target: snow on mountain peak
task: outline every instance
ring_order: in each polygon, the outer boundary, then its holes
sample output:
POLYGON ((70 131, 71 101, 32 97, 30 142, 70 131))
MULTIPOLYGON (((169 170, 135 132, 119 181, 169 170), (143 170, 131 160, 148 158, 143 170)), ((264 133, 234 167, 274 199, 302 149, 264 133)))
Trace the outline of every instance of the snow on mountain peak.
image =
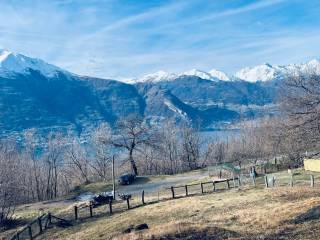
POLYGON ((136 79, 136 82, 153 82, 166 81, 171 80, 177 78, 177 75, 173 73, 166 72, 166 71, 161 70, 154 73, 148 74, 138 79, 136 79))
POLYGON ((308 70, 313 71, 315 72, 313 73, 320 74, 320 61, 317 59, 312 59, 312 60, 308 62, 302 66, 303 70, 308 71, 308 70))
POLYGON ((211 72, 209 73, 201 70, 195 69, 191 69, 191 70, 180 73, 171 73, 161 70, 154 73, 145 75, 140 78, 130 79, 126 79, 124 82, 134 84, 132 83, 147 82, 152 82, 169 81, 177 79, 178 77, 187 76, 194 76, 198 77, 202 79, 214 81, 221 80, 229 80, 229 77, 224 73, 216 70, 212 70, 212 74, 211 72))
POLYGON ((9 54, 10 54, 12 53, 8 51, 3 49, 0 49, 0 64, 7 58, 9 54))
POLYGON ((31 69, 39 71, 43 74, 47 76, 51 76, 56 74, 57 71, 63 72, 67 72, 53 65, 47 63, 42 60, 25 56, 21 54, 11 52, 7 50, 0 50, 0 72, 9 73, 7 72, 23 73, 27 73, 29 69, 31 69))
POLYGON ((235 74, 235 77, 251 82, 262 81, 267 81, 272 79, 275 78, 278 72, 278 68, 277 66, 275 67, 270 64, 266 63, 264 64, 253 67, 247 67, 243 69, 242 69, 235 74))
POLYGON ((184 72, 181 74, 179 75, 182 76, 184 75, 189 76, 195 76, 199 77, 203 79, 210 80, 214 80, 214 77, 211 76, 211 74, 201 70, 195 69, 191 69, 191 70, 184 72))
POLYGON ((214 78, 215 78, 225 81, 229 81, 230 79, 230 77, 225 73, 221 71, 214 69, 213 68, 210 72, 209 70, 209 74, 214 78))

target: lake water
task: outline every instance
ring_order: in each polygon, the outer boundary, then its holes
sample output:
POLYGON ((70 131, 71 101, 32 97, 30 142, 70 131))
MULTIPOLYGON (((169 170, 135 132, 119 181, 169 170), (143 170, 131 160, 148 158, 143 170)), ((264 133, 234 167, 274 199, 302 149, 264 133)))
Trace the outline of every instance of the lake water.
POLYGON ((210 130, 200 131, 201 138, 202 136, 204 140, 211 140, 209 139, 216 140, 225 140, 239 137, 240 133, 240 129, 214 129, 210 130))

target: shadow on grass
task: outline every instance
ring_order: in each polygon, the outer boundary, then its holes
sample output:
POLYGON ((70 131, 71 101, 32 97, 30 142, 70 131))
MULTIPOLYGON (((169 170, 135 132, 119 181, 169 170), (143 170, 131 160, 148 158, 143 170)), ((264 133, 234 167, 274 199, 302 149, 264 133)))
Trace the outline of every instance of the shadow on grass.
POLYGON ((144 184, 150 182, 150 178, 148 177, 142 176, 138 176, 131 185, 140 184, 144 184))
POLYGON ((216 227, 210 227, 203 229, 191 228, 187 230, 183 231, 183 230, 177 233, 152 239, 159 239, 164 240, 164 239, 168 240, 185 239, 210 239, 215 240, 230 239, 240 238, 241 236, 239 233, 222 228, 216 227))
POLYGON ((174 240, 183 239, 187 240, 196 239, 204 239, 208 240, 210 239, 214 240, 231 239, 240 239, 241 235, 239 233, 219 227, 214 226, 206 227, 202 227, 196 224, 186 223, 180 223, 178 224, 174 224, 170 225, 160 226, 158 228, 150 229, 151 232, 147 231, 144 236, 141 231, 132 232, 128 234, 122 234, 120 239, 138 239, 133 237, 139 235, 141 239, 164 240, 174 240))
POLYGON ((26 219, 10 219, 12 220, 8 220, 0 224, 0 231, 2 230, 4 231, 17 228, 18 227, 24 226, 24 225, 28 224, 28 220, 26 219))
POLYGON ((290 221, 290 223, 295 224, 299 224, 314 220, 319 220, 320 218, 320 206, 316 206, 310 209, 306 212, 297 216, 296 218, 290 221))

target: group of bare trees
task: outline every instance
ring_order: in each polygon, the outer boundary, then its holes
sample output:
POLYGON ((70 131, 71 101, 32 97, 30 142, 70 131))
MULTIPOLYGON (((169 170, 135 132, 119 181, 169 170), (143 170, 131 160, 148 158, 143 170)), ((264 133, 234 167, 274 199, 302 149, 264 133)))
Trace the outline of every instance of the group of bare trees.
POLYGON ((174 121, 169 121, 160 126, 158 126, 152 130, 152 136, 149 140, 148 144, 143 145, 141 150, 137 151, 135 157, 139 163, 140 171, 144 174, 173 174, 196 169, 202 166, 201 157, 201 140, 199 132, 189 124, 185 123, 177 125, 174 121))
POLYGON ((293 75, 287 78, 286 79, 283 85, 282 94, 280 95, 281 103, 281 108, 283 113, 284 123, 284 135, 287 142, 287 146, 292 149, 294 155, 290 158, 300 158, 299 154, 308 150, 312 155, 316 155, 320 153, 319 147, 320 133, 320 76, 314 69, 310 69, 305 73, 297 72, 293 75))

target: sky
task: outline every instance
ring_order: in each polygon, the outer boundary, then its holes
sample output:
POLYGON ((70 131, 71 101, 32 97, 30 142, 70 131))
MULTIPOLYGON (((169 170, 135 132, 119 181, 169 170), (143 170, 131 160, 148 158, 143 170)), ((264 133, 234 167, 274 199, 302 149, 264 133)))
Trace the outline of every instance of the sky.
POLYGON ((78 74, 99 77, 117 79, 137 77, 160 70, 171 72, 183 72, 194 68, 206 71, 217 69, 231 74, 244 67, 265 63, 278 64, 300 63, 320 57, 320 0, 314 0, 167 0, 19 0, 0 0, 0 47, 32 57, 36 57, 78 74))

